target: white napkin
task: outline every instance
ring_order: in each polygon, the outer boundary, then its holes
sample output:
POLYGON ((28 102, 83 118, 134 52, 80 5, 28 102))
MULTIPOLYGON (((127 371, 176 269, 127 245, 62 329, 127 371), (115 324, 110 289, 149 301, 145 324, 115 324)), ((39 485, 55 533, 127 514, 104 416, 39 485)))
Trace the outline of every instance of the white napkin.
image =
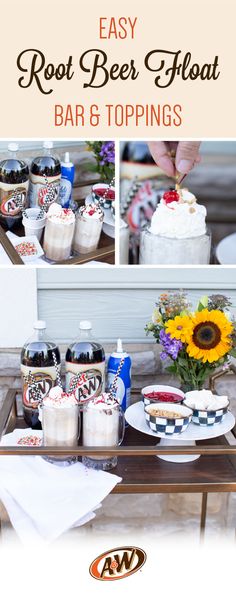
MULTIPOLYGON (((12 523, 19 537, 25 544, 29 544, 32 540, 45 541, 51 541, 55 539, 67 530, 77 525, 82 525, 94 517, 94 510, 100 507, 100 503, 122 479, 112 474, 87 468, 79 462, 66 467, 61 467, 50 463, 37 456, 0 456, 0 496, 6 508, 12 523)), ((22 435, 29 434, 31 430, 22 430, 22 435)), ((7 436, 5 436, 0 444, 3 445, 7 436)), ((16 436, 19 437, 19 429, 16 436)))
POLYGON ((0 264, 6 266, 13 265, 13 264, 5 251, 1 243, 0 245, 0 264))

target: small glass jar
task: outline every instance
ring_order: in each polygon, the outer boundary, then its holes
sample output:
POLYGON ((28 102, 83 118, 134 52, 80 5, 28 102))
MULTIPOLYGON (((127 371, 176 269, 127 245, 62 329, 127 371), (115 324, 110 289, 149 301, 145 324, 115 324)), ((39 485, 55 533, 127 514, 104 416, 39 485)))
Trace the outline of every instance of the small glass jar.
MULTIPOLYGON (((125 429, 125 420, 124 413, 118 402, 112 406, 108 407, 94 406, 92 401, 86 405, 83 406, 83 445, 89 447, 112 447, 119 446, 123 441, 125 429)), ((117 457, 103 456, 92 456, 94 457, 83 456, 82 460, 85 465, 92 468, 102 470, 109 470, 113 468, 117 465, 117 457)))
POLYGON ((144 265, 160 264, 166 265, 191 264, 200 265, 209 264, 210 260, 211 246, 211 233, 207 230, 205 234, 200 236, 187 238, 169 238, 154 234, 150 232, 150 227, 146 227, 141 233, 140 238, 140 255, 139 264, 144 265))
MULTIPOLYGON (((80 417, 78 404, 74 404, 66 407, 46 406, 43 402, 40 408, 39 417, 42 422, 43 432, 43 446, 52 446, 55 448, 65 448, 63 447, 73 448, 77 447, 80 433, 80 417)), ((71 464, 77 461, 77 456, 50 456, 52 455, 43 457, 48 461, 63 465, 67 464, 71 464)))

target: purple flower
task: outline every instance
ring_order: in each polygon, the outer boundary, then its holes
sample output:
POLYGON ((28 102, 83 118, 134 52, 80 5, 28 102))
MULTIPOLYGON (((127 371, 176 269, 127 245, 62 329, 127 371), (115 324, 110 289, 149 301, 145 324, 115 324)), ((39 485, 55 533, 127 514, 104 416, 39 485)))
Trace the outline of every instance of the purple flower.
POLYGON ((115 163, 115 145, 114 141, 107 141, 103 143, 99 154, 101 158, 101 162, 100 160, 101 165, 105 165, 110 163, 113 164, 115 163))
POLYGON ((160 354, 160 358, 162 361, 166 360, 168 356, 166 352, 161 352, 160 354))
POLYGON ((161 360, 165 360, 169 355, 173 360, 176 360, 178 356, 179 352, 183 347, 183 343, 179 340, 171 338, 170 334, 166 333, 164 329, 162 329, 159 335, 160 343, 162 346, 164 350, 163 351, 160 355, 161 360))

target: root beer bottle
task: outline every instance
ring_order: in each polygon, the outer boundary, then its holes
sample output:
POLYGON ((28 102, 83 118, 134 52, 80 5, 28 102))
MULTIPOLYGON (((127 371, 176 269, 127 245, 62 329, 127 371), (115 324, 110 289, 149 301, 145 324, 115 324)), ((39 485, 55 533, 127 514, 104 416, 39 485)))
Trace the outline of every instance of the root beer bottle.
POLYGON ((141 141, 130 141, 125 143, 122 154, 121 165, 121 179, 132 179, 137 176, 141 180, 151 179, 160 176, 160 170, 158 170, 158 167, 154 161, 149 150, 147 142, 141 141))
POLYGON ((45 333, 46 325, 45 321, 37 320, 34 325, 34 334, 27 340, 22 349, 21 354, 21 369, 23 397, 23 407, 24 417, 27 424, 34 429, 41 428, 41 424, 38 418, 38 406, 43 398, 56 383, 56 369, 54 363, 54 357, 60 368, 60 353, 58 348, 52 339, 48 338, 45 333))
POLYGON ((0 219, 1 223, 5 228, 10 229, 21 221, 22 215, 22 211, 27 205, 27 199, 29 170, 27 164, 17 156, 18 147, 18 143, 9 143, 8 148, 8 157, 0 162, 0 219))
POLYGON ((66 354, 65 369, 66 367, 66 389, 68 389, 71 381, 77 373, 84 373, 86 377, 83 377, 81 383, 76 392, 76 396, 81 400, 89 398, 98 393, 105 387, 105 353, 102 345, 95 341, 91 332, 92 326, 90 321, 85 320, 80 322, 79 328, 80 330, 79 335, 73 343, 68 348, 66 354))
POLYGON ((50 140, 43 143, 43 155, 34 158, 31 164, 30 171, 29 199, 31 207, 41 207, 46 205, 50 206, 50 204, 57 201, 59 197, 61 174, 61 165, 59 160, 56 156, 52 154, 53 144, 50 140))

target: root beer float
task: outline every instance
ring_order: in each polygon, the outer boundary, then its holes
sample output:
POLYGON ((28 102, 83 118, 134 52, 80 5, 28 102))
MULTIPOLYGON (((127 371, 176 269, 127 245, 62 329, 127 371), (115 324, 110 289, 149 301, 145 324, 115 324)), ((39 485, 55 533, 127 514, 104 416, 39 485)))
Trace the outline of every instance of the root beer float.
POLYGON ((75 231, 73 241, 73 248, 74 252, 80 254, 84 254, 89 253, 97 249, 102 229, 104 214, 102 210, 98 205, 89 204, 88 205, 80 207, 76 216, 75 231))
POLYGON ((46 215, 46 222, 43 247, 44 247, 45 255, 47 259, 52 260, 59 261, 70 257, 75 225, 75 215, 71 209, 64 209, 58 204, 52 204, 49 209, 46 215))

